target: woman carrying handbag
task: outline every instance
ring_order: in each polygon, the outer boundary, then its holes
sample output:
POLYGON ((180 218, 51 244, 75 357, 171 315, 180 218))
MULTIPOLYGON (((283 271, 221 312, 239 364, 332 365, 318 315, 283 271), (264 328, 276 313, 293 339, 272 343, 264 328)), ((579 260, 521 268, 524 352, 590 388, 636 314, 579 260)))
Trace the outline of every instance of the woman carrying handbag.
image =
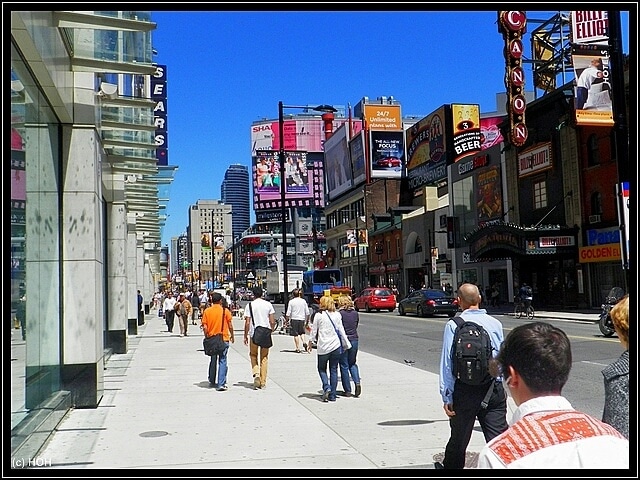
MULTIPOLYGON (((317 368, 322 384, 322 402, 336 401, 337 396, 336 392, 338 381, 338 366, 342 352, 351 347, 343 327, 340 313, 336 311, 335 303, 332 297, 324 296, 320 298, 320 310, 315 314, 311 332, 311 338, 316 339, 317 351, 317 368), (327 376, 327 364, 329 368, 329 373, 327 376)), ((306 348, 312 352, 311 341, 306 348)))

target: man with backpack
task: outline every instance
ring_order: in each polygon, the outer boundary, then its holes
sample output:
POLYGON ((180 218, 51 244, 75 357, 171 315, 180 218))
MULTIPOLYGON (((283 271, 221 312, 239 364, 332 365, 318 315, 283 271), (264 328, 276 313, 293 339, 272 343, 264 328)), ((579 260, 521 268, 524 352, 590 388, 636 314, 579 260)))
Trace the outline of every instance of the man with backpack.
POLYGON ((440 379, 439 384, 444 410, 449 419, 451 434, 445 449, 445 455, 442 463, 435 462, 436 469, 461 469, 465 467, 466 450, 472 435, 474 424, 477 417, 487 442, 509 428, 506 420, 507 406, 506 397, 501 378, 493 378, 489 372, 489 360, 497 355, 504 338, 503 327, 500 321, 486 313, 485 309, 479 308, 481 296, 477 286, 466 282, 458 288, 458 302, 464 312, 446 322, 443 338, 443 345, 440 364, 440 379))

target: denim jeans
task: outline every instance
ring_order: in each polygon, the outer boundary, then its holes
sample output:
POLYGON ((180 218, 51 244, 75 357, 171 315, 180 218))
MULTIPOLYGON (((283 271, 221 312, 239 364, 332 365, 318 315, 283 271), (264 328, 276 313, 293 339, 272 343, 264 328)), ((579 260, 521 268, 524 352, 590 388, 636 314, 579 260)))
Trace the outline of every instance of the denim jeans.
POLYGON ((220 355, 212 355, 210 358, 209 370, 208 375, 209 382, 212 384, 216 384, 220 387, 226 385, 228 368, 227 365, 227 356, 229 348, 229 343, 227 340, 225 351, 220 355), (219 368, 218 372, 216 371, 219 363, 219 368), (216 373, 218 374, 216 382, 216 373))
POLYGON ((341 354, 340 352, 340 348, 338 348, 328 354, 318 355, 317 362, 317 367, 322 384, 323 392, 329 391, 329 400, 335 400, 337 395, 336 394, 338 379, 338 366, 341 354), (329 366, 329 376, 327 376, 327 363, 329 366))
POLYGON ((341 354, 339 363, 341 380, 344 392, 351 393, 350 377, 356 385, 360 383, 359 369, 356 360, 358 349, 358 340, 350 340, 352 347, 341 354))

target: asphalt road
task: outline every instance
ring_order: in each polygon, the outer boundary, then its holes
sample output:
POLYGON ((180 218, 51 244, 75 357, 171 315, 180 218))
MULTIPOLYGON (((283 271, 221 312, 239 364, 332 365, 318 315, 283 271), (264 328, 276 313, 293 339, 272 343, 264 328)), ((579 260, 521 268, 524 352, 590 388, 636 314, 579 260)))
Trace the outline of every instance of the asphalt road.
MULTIPOLYGON (((408 360, 412 362, 407 368, 417 368, 438 374, 444 324, 449 319, 445 316, 421 318, 409 315, 400 318, 396 310, 392 313, 360 312, 359 350, 402 363, 408 360)), ((545 318, 539 320, 547 321, 563 329, 568 335, 572 344, 573 366, 569 380, 563 392, 575 408, 600 418, 604 401, 604 388, 601 370, 607 365, 617 359, 623 351, 617 337, 603 338, 596 323, 567 320, 554 320, 545 318)), ((518 320, 508 315, 495 315, 503 324, 506 335, 511 328, 527 320, 518 320)))

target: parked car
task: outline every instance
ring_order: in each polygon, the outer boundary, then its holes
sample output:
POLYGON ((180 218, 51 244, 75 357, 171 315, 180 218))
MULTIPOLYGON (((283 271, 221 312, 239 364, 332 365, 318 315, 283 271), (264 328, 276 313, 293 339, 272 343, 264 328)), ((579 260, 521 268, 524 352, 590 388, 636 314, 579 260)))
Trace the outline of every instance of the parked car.
POLYGON ((362 309, 370 312, 376 309, 376 311, 387 310, 391 312, 396 309, 396 297, 389 288, 382 288, 366 288, 354 299, 354 307, 357 312, 362 309))
POLYGON ((375 163, 375 167, 382 168, 396 168, 402 166, 402 161, 399 157, 390 156, 389 157, 385 157, 378 159, 375 163))
POLYGON ((405 315, 408 313, 413 313, 420 317, 431 316, 438 314, 446 314, 450 317, 455 316, 460 310, 457 299, 441 290, 435 289, 421 289, 410 292, 408 296, 400 301, 398 305, 398 315, 405 315))

